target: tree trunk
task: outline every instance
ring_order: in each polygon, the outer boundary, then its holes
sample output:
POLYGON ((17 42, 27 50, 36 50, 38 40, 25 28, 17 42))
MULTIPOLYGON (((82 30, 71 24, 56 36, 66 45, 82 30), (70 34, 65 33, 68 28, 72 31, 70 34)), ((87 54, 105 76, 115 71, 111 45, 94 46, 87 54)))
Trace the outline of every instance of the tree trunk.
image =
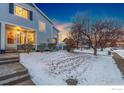
POLYGON ((84 47, 81 47, 81 52, 83 48, 84 47))
POLYGON ((103 51, 103 48, 101 48, 101 51, 103 51))
POLYGON ((98 49, 94 48, 94 55, 97 56, 97 50, 98 49))
POLYGON ((77 46, 76 46, 78 50, 78 41, 77 43, 77 46))

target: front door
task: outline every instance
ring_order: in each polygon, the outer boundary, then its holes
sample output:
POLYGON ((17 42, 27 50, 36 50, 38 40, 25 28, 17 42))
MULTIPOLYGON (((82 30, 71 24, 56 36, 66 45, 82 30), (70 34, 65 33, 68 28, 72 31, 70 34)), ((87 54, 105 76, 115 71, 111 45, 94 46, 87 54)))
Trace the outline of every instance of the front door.
POLYGON ((9 49, 16 49, 17 48, 16 41, 16 35, 15 31, 7 31, 6 34, 6 48, 9 49))

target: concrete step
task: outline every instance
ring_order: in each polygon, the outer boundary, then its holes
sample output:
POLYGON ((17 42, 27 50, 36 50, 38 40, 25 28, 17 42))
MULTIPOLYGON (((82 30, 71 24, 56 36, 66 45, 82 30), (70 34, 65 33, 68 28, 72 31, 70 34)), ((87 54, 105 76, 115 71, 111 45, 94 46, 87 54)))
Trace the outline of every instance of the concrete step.
POLYGON ((4 52, 7 53, 17 53, 17 50, 15 49, 8 49, 4 52))
POLYGON ((1 77, 13 74, 19 72, 27 70, 25 68, 25 67, 18 62, 14 63, 13 63, 2 65, 0 65, 0 77, 1 77))
POLYGON ((27 85, 34 85, 33 81, 31 84, 31 80, 28 73, 27 69, 22 65, 18 62, 16 63, 12 63, 8 64, 0 65, 0 85, 18 85, 16 84, 20 85, 24 85, 22 84, 27 85), (30 83, 28 82, 26 81, 30 81, 30 83))
POLYGON ((5 51, 5 53, 17 53, 17 51, 5 51))
POLYGON ((0 65, 5 64, 17 62, 19 62, 19 55, 17 54, 1 54, 0 57, 0 65))
POLYGON ((23 53, 25 51, 23 50, 6 50, 5 53, 23 53))
POLYGON ((32 82, 33 81, 29 79, 22 82, 16 84, 18 85, 36 85, 32 82))
POLYGON ((18 83, 29 79, 30 78, 29 74, 23 74, 25 75, 18 76, 4 80, 0 81, 0 85, 14 85, 18 83))
POLYGON ((34 84, 30 78, 30 77, 27 70, 23 65, 19 63, 19 58, 18 54, 14 53, 15 54, 1 54, 0 57, 0 85, 34 85, 34 84))
POLYGON ((20 70, 16 72, 12 72, 8 74, 4 75, 6 74, 0 76, 0 81, 4 80, 18 76, 25 74, 27 74, 29 72, 25 69, 21 69, 23 70, 20 70))
POLYGON ((19 58, 14 58, 16 59, 10 59, 2 60, 0 61, 0 65, 5 64, 12 63, 19 62, 19 58))
POLYGON ((3 56, 5 57, 0 57, 0 61, 8 60, 15 59, 19 59, 19 57, 17 56, 13 57, 9 56, 3 56))

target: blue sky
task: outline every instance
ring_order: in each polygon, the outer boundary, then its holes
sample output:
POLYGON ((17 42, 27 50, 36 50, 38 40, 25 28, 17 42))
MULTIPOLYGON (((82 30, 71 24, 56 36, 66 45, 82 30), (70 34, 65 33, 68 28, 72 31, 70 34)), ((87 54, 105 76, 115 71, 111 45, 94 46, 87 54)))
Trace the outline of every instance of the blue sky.
POLYGON ((81 4, 76 3, 78 4, 74 3, 76 4, 68 3, 47 3, 49 4, 45 3, 38 3, 40 4, 35 4, 51 19, 62 23, 66 22, 70 22, 72 18, 75 14, 76 13, 81 11, 83 12, 84 10, 84 12, 88 11, 91 15, 91 16, 96 17, 115 17, 119 18, 124 19, 124 4, 119 4, 121 3, 115 4, 101 4, 103 3, 99 4, 87 4, 81 3, 83 4, 79 3, 81 4))
POLYGON ((54 21, 54 23, 57 23, 66 26, 70 23, 71 23, 72 17, 78 12, 89 12, 90 14, 90 16, 94 17, 92 18, 103 17, 111 17, 118 18, 124 20, 124 4, 118 3, 113 4, 111 3, 88 3, 90 4, 86 3, 41 3, 37 4, 39 3, 35 4, 42 10, 40 11, 43 11, 50 19, 54 21))

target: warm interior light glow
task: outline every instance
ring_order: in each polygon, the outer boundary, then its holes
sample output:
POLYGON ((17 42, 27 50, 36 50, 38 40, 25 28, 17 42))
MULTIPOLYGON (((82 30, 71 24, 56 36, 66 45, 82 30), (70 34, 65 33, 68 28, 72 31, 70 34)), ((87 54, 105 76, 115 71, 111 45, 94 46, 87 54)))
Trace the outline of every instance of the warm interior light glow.
POLYGON ((25 44, 26 42, 26 33, 22 32, 21 31, 20 40, 20 44, 25 44))
POLYGON ((15 36, 14 32, 12 31, 8 31, 7 34, 7 43, 10 44, 14 44, 15 36))
POLYGON ((20 32, 18 31, 16 31, 16 34, 20 34, 20 32))
POLYGON ((29 11, 25 9, 18 6, 15 6, 15 15, 22 17, 26 19, 29 19, 29 11))
POLYGON ((31 32, 28 32, 27 35, 27 39, 28 43, 30 43, 34 44, 35 42, 35 33, 31 32))
POLYGON ((68 34, 70 34, 66 31, 61 31, 59 34, 59 42, 64 42, 62 41, 66 38, 68 38, 68 34))
POLYGON ((29 43, 35 44, 35 32, 31 29, 32 30, 28 29, 27 29, 17 26, 11 27, 10 29, 9 25, 6 29, 6 30, 7 44, 9 44, 13 45, 11 44, 15 45, 13 44, 17 45, 15 44, 19 45, 29 43))

